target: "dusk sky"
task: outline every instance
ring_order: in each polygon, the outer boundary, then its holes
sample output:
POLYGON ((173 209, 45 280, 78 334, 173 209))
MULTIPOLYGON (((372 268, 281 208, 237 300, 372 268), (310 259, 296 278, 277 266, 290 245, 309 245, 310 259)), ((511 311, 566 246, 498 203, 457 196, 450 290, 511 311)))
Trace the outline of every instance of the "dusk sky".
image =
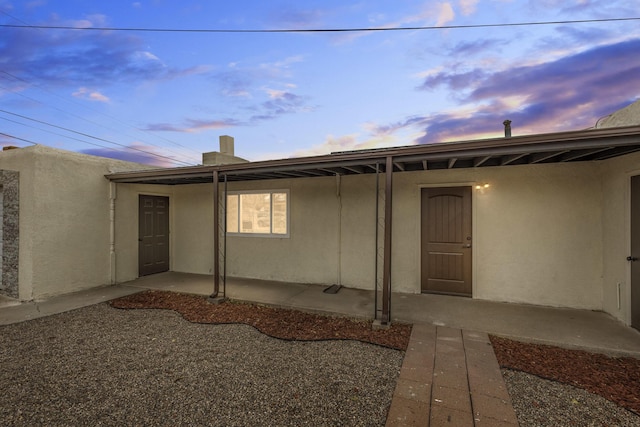
POLYGON ((30 146, 33 142, 62 149, 165 166, 199 165, 202 152, 218 150, 219 135, 234 136, 236 155, 252 161, 322 154, 347 150, 423 144, 502 136, 504 119, 512 119, 513 135, 584 129, 593 126, 599 118, 640 99, 640 19, 621 21, 615 19, 640 17, 640 0, 591 0, 319 1, 109 0, 0 0, 0 141, 0 145, 30 146), (388 28, 431 27, 404 31, 246 33, 107 30, 103 28, 194 30, 250 30, 388 28), (434 28, 445 27, 579 20, 610 20, 601 22, 471 28, 434 28), (78 29, 19 28, 15 26, 73 27, 78 29))

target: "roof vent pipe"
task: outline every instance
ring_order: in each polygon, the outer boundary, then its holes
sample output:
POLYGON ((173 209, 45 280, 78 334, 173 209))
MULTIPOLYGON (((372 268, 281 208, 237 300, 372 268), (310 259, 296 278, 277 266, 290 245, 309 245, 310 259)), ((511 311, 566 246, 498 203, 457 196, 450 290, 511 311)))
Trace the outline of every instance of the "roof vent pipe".
POLYGON ((504 131, 505 135, 506 138, 510 138, 512 136, 511 131, 511 125, 512 121, 510 120, 505 120, 503 123, 504 127, 504 131))

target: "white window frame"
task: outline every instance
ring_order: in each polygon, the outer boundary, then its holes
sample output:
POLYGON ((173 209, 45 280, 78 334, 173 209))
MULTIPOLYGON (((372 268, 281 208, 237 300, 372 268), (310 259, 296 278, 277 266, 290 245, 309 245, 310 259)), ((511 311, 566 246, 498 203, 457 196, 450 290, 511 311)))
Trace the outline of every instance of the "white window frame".
POLYGON ((237 217, 238 231, 236 232, 225 231, 228 236, 246 237, 277 238, 290 238, 290 207, 291 201, 290 194, 290 190, 286 189, 264 189, 262 190, 246 190, 230 191, 226 192, 225 199, 225 223, 228 227, 227 221, 228 209, 228 196, 238 196, 237 199, 238 203, 237 210, 238 219, 237 217), (269 194, 271 209, 270 208, 271 215, 269 219, 270 223, 270 229, 273 230, 273 193, 282 193, 286 194, 286 210, 285 217, 287 234, 282 234, 270 232, 268 233, 250 233, 241 231, 241 215, 242 211, 240 205, 241 195, 254 194, 269 194))

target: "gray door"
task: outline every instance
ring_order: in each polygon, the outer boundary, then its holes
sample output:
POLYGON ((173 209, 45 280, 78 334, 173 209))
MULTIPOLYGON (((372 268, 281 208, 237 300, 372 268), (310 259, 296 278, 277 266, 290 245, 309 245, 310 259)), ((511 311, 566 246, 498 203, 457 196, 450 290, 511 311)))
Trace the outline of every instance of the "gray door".
POLYGON ((422 188, 421 201, 421 292, 441 293, 465 296, 471 296, 472 290, 471 246, 472 242, 471 227, 471 187, 450 187, 446 188, 422 188))
POLYGON ((631 179, 631 255, 627 258, 630 262, 631 268, 631 323, 634 328, 640 329, 640 261, 637 259, 640 258, 640 176, 633 176, 631 179))
POLYGON ((140 195, 139 201, 139 275, 142 276, 163 272, 169 270, 169 197, 140 195))

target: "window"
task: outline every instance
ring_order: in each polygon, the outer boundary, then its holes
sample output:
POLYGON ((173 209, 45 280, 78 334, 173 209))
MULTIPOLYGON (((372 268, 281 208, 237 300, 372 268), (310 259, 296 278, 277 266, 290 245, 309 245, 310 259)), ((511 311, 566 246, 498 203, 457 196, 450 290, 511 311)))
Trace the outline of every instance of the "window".
POLYGON ((227 232, 231 234, 288 237, 288 190, 274 190, 272 191, 262 191, 228 192, 227 197, 227 232))

